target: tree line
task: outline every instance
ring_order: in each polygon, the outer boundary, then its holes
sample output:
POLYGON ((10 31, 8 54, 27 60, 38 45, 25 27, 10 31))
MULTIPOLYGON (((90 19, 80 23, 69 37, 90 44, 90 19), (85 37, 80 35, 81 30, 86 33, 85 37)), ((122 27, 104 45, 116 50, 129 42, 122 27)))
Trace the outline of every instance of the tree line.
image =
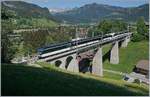
POLYGON ((89 33, 88 34, 89 37, 105 34, 117 32, 125 30, 127 30, 127 26, 128 26, 126 22, 119 20, 105 20, 101 21, 98 25, 99 26, 96 26, 90 29, 89 33))
POLYGON ((149 40, 149 25, 147 24, 146 23, 143 17, 139 17, 139 18, 136 23, 133 24, 125 22, 126 21, 116 20, 104 20, 100 22, 97 26, 93 27, 91 27, 88 33, 88 36, 91 37, 99 35, 102 35, 110 33, 116 33, 120 31, 128 30, 133 33, 132 40, 134 42, 142 41, 145 40, 149 40))

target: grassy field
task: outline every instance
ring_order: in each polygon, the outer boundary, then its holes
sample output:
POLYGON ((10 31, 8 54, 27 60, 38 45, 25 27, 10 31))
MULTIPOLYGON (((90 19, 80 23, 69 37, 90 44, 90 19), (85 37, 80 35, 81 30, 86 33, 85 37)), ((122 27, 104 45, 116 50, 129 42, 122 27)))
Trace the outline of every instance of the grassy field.
POLYGON ((124 76, 123 75, 115 74, 108 72, 104 71, 104 77, 107 78, 118 80, 122 80, 124 76))
POLYGON ((58 95, 56 96, 63 95, 65 96, 70 95, 88 95, 92 96, 97 95, 148 95, 148 86, 141 84, 143 85, 134 84, 130 84, 123 81, 119 81, 111 79, 106 78, 102 78, 95 76, 91 76, 91 74, 72 73, 67 71, 64 71, 55 67, 49 65, 47 66, 46 64, 44 65, 48 67, 41 68, 37 68, 29 66, 17 65, 2 65, 2 79, 1 83, 2 87, 2 95, 9 95, 7 96, 16 95, 28 95, 33 96, 31 95, 37 96, 37 95, 41 96, 48 95, 58 95))
MULTIPOLYGON (((145 95, 145 96, 149 94, 148 86, 147 86, 143 84, 139 85, 134 83, 131 84, 126 82, 122 80, 123 76, 106 72, 104 72, 104 77, 101 77, 95 76, 91 74, 74 73, 64 70, 58 68, 46 63, 37 63, 43 67, 44 68, 38 68, 21 65, 22 64, 16 65, 11 65, 13 64, 7 65, 2 65, 2 70, 1 75, 2 73, 2 79, 1 83, 2 87, 2 95, 8 95, 6 96, 15 95, 33 95, 37 96, 37 95, 41 96, 48 95, 46 96, 53 95, 58 95, 56 96, 63 95, 65 96, 70 95, 70 96, 77 95, 95 96, 102 95, 104 96, 109 95, 114 95, 118 96, 125 95, 145 95)), ((132 43, 134 42, 129 43, 128 47, 124 48, 120 48, 119 52, 120 58, 120 63, 116 65, 110 64, 107 58, 104 62, 104 68, 116 71, 127 72, 127 73, 131 72, 137 62, 138 61, 142 59, 148 59, 148 42, 144 41, 142 42, 132 43)), ((112 45, 107 45, 103 47, 103 55, 105 55, 109 50, 111 46, 112 45)))
MULTIPOLYGON (((148 60, 149 58, 149 48, 148 41, 143 41, 141 42, 131 42, 127 45, 129 46, 125 48, 120 48, 119 51, 119 56, 120 60, 119 64, 110 64, 108 59, 107 58, 104 62, 104 68, 107 69, 113 70, 116 71, 120 71, 125 73, 129 73, 132 72, 132 71, 134 67, 137 63, 139 60, 146 59, 148 60)), ((108 45, 104 47, 103 50, 103 54, 106 54, 110 48, 110 45, 108 45)))

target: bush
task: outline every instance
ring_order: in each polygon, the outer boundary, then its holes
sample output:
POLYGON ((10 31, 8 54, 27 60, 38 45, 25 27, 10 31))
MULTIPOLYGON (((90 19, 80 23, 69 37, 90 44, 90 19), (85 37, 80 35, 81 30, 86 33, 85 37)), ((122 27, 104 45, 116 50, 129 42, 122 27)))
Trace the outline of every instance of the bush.
POLYGON ((140 80, 139 79, 135 79, 134 82, 135 83, 140 84, 140 80))
POLYGON ((132 39, 130 39, 134 42, 138 42, 143 40, 144 36, 141 35, 137 33, 134 33, 132 39))

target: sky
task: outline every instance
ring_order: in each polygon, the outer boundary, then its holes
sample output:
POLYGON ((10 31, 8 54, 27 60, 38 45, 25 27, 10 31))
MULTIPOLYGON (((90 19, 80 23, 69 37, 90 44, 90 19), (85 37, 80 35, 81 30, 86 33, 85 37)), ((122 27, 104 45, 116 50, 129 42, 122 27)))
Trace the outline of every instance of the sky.
POLYGON ((114 6, 127 7, 135 7, 149 2, 149 0, 25 0, 25 1, 36 4, 42 7, 53 8, 71 8, 80 7, 86 4, 95 3, 101 4, 105 4, 114 6))

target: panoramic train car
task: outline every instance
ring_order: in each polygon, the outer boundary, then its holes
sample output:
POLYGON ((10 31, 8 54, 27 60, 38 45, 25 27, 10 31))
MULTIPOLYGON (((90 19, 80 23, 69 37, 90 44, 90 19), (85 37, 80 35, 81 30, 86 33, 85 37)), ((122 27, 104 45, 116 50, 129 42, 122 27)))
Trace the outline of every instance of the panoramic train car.
POLYGON ((53 55, 63 52, 69 51, 69 50, 81 47, 88 45, 90 45, 98 42, 102 39, 109 39, 113 36, 109 34, 107 34, 102 37, 101 35, 91 38, 77 40, 66 42, 55 44, 50 45, 45 47, 40 48, 37 50, 39 55, 39 57, 40 59, 51 56, 52 55, 53 55))
POLYGON ((40 48, 37 50, 40 55, 43 54, 50 52, 51 52, 61 49, 71 46, 71 42, 67 42, 63 43, 65 42, 61 43, 60 45, 60 43, 53 45, 47 46, 49 47, 40 48))

